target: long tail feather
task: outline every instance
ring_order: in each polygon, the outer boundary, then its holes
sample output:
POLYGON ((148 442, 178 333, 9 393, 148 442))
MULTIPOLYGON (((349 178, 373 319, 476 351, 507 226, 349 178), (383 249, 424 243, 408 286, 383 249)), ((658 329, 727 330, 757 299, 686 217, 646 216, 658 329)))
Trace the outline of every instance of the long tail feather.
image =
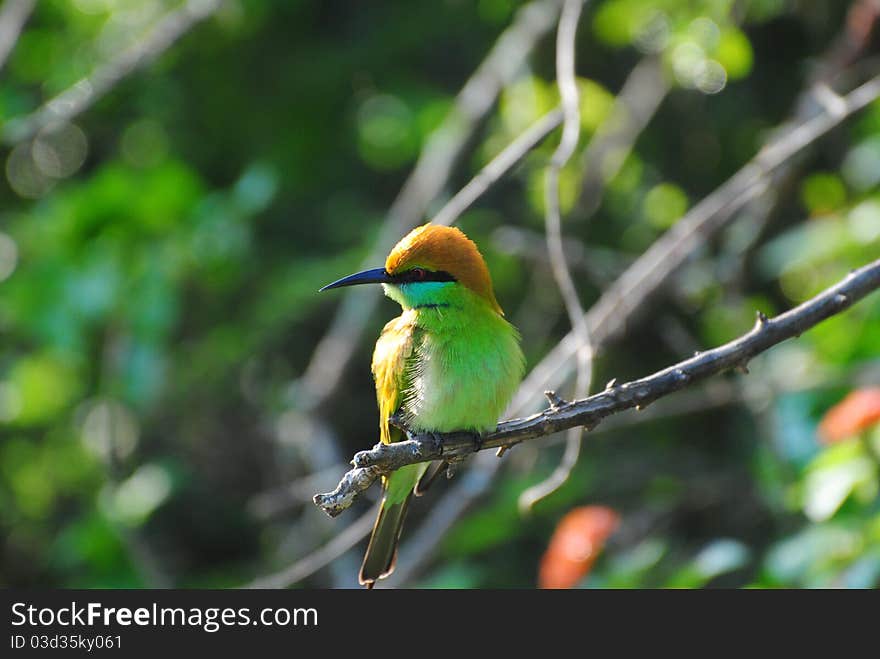
POLYGON ((397 555, 397 547, 401 534, 404 519, 410 498, 408 495, 402 502, 389 503, 387 497, 383 498, 359 575, 359 583, 370 589, 376 580, 386 577, 392 573, 394 569, 397 555))

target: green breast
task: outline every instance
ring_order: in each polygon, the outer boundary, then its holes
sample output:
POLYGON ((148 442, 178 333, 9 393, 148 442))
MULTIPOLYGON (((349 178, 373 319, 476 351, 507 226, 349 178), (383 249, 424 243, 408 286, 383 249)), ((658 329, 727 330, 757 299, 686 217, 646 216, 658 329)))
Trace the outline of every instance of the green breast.
POLYGON ((464 303, 429 303, 418 309, 418 333, 415 350, 407 369, 407 384, 404 390, 403 409, 413 429, 443 432, 458 430, 488 431, 494 428, 520 382, 524 371, 524 361, 516 329, 480 300, 465 300, 464 303))

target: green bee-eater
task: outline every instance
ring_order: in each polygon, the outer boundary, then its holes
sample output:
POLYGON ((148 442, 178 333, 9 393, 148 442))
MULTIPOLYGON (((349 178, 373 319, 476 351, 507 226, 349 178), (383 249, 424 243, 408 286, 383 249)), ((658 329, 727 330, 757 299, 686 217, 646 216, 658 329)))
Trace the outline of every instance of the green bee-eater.
MULTIPOLYGON (((479 434, 493 429, 523 376, 524 362, 516 329, 504 319, 502 310, 495 298, 489 271, 475 244, 456 228, 428 224, 414 229, 393 248, 384 266, 345 277, 321 289, 380 282, 386 295, 399 303, 404 312, 385 326, 375 346, 372 362, 379 412, 380 438, 384 444, 404 439, 400 431, 389 424, 389 416, 398 415, 411 430, 430 432, 471 431, 479 434)), ((368 587, 392 573, 403 522, 410 497, 428 467, 427 463, 402 467, 383 480, 384 493, 360 573, 360 583, 368 587)))

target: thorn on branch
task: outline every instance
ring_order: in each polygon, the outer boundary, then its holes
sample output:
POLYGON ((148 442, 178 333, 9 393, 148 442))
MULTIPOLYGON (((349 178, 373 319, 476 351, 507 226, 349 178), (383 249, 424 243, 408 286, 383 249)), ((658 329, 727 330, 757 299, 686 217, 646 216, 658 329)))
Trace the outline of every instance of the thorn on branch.
POLYGON ((559 408, 568 404, 567 401, 560 397, 556 392, 552 390, 544 391, 544 395, 549 402, 551 409, 555 410, 559 408))
POLYGON ((612 379, 608 381, 606 385, 605 390, 608 391, 614 388, 616 384, 617 380, 616 378, 612 378, 612 379))
POLYGON ((756 327, 764 327, 769 322, 767 316, 761 311, 759 309, 756 313, 756 327))

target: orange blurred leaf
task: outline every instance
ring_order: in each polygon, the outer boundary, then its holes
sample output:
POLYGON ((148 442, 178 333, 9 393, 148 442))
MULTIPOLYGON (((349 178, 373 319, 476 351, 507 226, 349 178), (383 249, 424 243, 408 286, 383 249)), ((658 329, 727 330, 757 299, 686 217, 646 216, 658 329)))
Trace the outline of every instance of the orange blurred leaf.
POLYGON ((853 391, 839 403, 828 410, 821 420, 818 429, 819 439, 826 444, 832 444, 854 436, 866 429, 880 422, 880 387, 871 387, 853 391))
POLYGON ((540 588, 551 589, 570 588, 580 581, 590 570, 601 552, 608 537, 617 529, 620 519, 618 514, 612 509, 602 506, 586 506, 573 509, 566 514, 558 524, 540 564, 538 583, 540 588))

